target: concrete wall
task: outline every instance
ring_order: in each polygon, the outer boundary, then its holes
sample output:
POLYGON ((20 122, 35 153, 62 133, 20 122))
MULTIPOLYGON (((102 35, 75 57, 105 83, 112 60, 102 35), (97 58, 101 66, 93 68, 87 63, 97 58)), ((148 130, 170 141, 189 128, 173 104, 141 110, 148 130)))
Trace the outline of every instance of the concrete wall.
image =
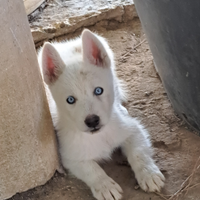
POLYGON ((52 177, 58 165, 55 137, 49 111, 43 86, 38 66, 36 53, 23 3, 23 1, 19 0, 10 1, 6 0, 1 0, 0 13, 0 100, 0 200, 8 198, 17 192, 21 192, 42 184, 43 184, 52 177))

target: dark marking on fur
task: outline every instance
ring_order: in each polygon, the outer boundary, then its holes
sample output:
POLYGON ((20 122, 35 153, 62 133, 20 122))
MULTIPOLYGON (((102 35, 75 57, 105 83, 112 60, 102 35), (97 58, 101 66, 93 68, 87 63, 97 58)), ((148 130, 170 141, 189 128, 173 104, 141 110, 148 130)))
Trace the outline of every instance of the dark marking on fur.
POLYGON ((88 72, 84 71, 80 71, 80 75, 82 75, 84 77, 88 76, 88 72))
POLYGON ((75 47, 75 52, 80 53, 81 53, 81 47, 75 47))

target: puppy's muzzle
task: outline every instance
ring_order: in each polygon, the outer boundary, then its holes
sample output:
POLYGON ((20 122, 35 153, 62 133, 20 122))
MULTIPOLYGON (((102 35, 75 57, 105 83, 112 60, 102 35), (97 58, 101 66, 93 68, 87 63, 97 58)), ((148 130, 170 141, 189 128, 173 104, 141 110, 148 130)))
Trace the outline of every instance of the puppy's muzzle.
POLYGON ((86 125, 90 128, 94 128, 94 129, 99 125, 100 121, 100 120, 99 116, 95 115, 88 115, 85 120, 86 121, 84 121, 86 125))

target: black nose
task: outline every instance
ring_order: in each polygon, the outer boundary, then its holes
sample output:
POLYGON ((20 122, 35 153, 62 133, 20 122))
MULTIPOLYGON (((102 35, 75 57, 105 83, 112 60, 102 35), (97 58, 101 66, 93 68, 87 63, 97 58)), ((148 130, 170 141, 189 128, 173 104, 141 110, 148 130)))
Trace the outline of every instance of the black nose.
POLYGON ((85 121, 84 121, 86 125, 90 128, 94 128, 99 125, 100 120, 99 116, 95 115, 90 115, 86 117, 85 121))

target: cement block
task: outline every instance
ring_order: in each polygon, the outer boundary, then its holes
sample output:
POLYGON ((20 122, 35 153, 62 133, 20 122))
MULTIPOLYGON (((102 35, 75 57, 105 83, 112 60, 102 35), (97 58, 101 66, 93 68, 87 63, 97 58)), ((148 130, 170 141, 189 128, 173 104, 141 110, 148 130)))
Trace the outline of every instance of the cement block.
POLYGON ((21 0, 10 1, 6 0, 1 0, 0 13, 0 89, 0 200, 8 198, 18 192, 22 192, 39 185, 43 184, 52 177, 58 165, 58 160, 55 136, 42 81, 38 65, 36 53, 23 3, 21 0))

